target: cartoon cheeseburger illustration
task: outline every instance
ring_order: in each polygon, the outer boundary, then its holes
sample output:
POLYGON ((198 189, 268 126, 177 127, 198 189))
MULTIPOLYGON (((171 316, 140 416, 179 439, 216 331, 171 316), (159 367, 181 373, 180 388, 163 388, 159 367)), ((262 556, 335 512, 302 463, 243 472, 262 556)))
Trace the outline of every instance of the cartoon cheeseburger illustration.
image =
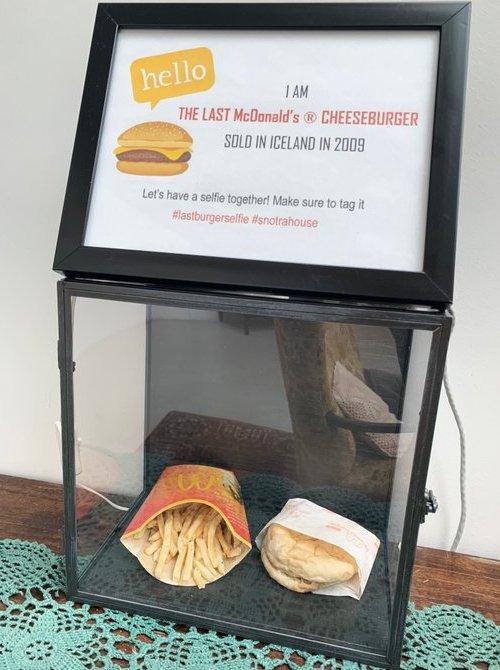
POLYGON ((124 131, 118 138, 118 147, 114 150, 117 160, 116 168, 125 173, 137 175, 156 176, 172 176, 180 174, 187 170, 192 150, 192 138, 184 129, 172 123, 156 121, 138 124, 124 131))

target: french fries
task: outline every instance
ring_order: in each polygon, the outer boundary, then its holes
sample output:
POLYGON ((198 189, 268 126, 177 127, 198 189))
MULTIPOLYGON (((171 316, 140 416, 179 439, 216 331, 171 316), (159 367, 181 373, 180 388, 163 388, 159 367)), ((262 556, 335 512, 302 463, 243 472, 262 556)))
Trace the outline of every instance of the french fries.
POLYGON ((174 584, 185 585, 195 585, 199 588, 204 588, 206 584, 225 574, 224 564, 226 559, 239 556, 243 549, 243 545, 232 533, 220 514, 208 505, 197 503, 190 503, 162 512, 146 525, 147 542, 142 552, 154 562, 152 574, 160 580, 166 568, 170 563, 173 567, 172 580, 174 584))

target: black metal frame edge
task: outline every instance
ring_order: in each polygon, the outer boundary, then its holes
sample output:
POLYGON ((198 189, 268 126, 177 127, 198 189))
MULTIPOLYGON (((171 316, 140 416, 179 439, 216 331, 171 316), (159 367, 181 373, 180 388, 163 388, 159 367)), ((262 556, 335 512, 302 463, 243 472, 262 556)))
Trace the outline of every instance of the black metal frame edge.
POLYGON ((66 575, 68 594, 77 589, 76 577, 77 573, 76 521, 75 500, 74 496, 75 476, 74 423, 73 388, 73 359, 72 344, 73 346, 71 307, 71 292, 64 286, 64 282, 59 281, 58 286, 58 312, 59 322, 58 361, 60 377, 61 417, 62 455, 64 490, 64 540, 66 575))
POLYGON ((444 314, 441 327, 433 332, 432 341, 423 396, 425 401, 422 406, 408 494, 408 500, 401 542, 401 547, 405 547, 406 551, 401 551, 398 569, 396 591, 394 599, 395 605, 391 622, 391 629, 397 633, 390 638, 388 656, 391 663, 399 663, 401 653, 413 567, 421 518, 422 506, 425 502, 425 487, 431 452, 433 436, 439 401, 449 339, 451 331, 452 320, 449 314, 444 314), (415 504, 411 505, 412 500, 415 504))
POLYGON ((458 195, 460 149, 470 3, 444 3, 264 4, 100 4, 98 8, 54 263, 54 269, 72 277, 76 275, 112 278, 118 280, 176 280, 262 289, 307 291, 342 296, 374 297, 444 305, 452 301, 458 195), (345 28, 379 29, 432 28, 441 30, 435 118, 433 138, 424 265, 423 272, 406 272, 298 264, 87 247, 83 243, 97 147, 116 35, 119 28, 148 28, 263 29, 325 30, 345 28))
POLYGON ((73 296, 77 296, 165 305, 212 309, 260 315, 264 315, 270 310, 281 318, 301 318, 313 320, 328 318, 334 321, 346 321, 361 325, 368 324, 386 326, 394 326, 432 330, 442 325, 443 317, 442 312, 426 312, 401 309, 385 308, 382 304, 376 307, 317 302, 300 299, 284 299, 268 295, 238 293, 226 294, 194 288, 183 290, 157 287, 83 280, 62 279, 57 283, 64 286, 73 296))

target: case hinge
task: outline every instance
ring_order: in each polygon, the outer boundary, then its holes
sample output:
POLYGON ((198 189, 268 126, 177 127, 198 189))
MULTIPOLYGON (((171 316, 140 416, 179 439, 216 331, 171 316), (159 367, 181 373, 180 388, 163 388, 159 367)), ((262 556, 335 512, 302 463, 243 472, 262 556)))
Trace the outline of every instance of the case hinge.
POLYGON ((438 503, 437 499, 432 490, 426 488, 422 504, 422 511, 420 521, 420 523, 424 523, 427 515, 430 513, 435 513, 438 508, 438 503))

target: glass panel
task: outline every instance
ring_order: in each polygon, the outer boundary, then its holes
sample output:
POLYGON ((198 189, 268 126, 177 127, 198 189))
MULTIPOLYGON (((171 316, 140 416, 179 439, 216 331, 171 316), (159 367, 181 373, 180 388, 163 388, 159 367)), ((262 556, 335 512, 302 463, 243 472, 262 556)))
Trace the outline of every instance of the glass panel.
POLYGON ((74 395, 77 543, 79 558, 79 570, 83 569, 95 553, 99 550, 143 489, 145 379, 146 365, 145 349, 146 345, 145 306, 137 304, 79 298, 72 302, 73 321, 74 395))
POLYGON ((388 646, 401 539, 432 332, 367 325, 362 326, 162 306, 78 299, 75 316, 75 415, 81 465, 76 483, 95 489, 131 512, 124 513, 91 496, 88 510, 82 506, 78 521, 78 551, 85 570, 80 577, 81 590, 139 605, 246 626, 250 637, 258 638, 261 630, 290 636, 290 645, 299 637, 322 643, 337 643, 385 655, 388 646), (234 570, 202 590, 170 586, 152 578, 118 540, 122 532, 166 465, 200 463, 233 469, 241 485, 252 539, 290 498, 302 497, 355 521, 375 534, 382 541, 362 599, 299 593, 284 588, 267 576, 256 547, 234 570))

